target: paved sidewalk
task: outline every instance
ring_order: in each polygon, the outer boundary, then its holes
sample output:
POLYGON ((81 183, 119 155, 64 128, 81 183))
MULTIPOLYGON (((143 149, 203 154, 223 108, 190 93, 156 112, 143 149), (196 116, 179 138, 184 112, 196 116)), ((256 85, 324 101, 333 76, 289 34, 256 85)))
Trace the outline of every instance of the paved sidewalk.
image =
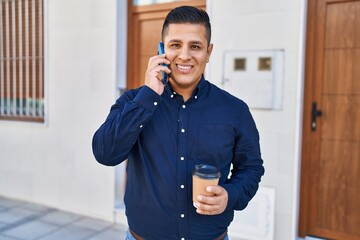
POLYGON ((36 204, 4 198, 0 196, 0 240, 120 240, 125 239, 126 228, 123 226, 100 220, 87 217, 66 212, 36 204))

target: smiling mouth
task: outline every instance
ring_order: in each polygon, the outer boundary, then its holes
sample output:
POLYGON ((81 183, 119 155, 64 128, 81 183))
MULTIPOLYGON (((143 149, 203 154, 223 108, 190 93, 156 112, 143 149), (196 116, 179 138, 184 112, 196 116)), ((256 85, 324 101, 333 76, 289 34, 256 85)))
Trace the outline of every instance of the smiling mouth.
POLYGON ((188 70, 192 68, 194 66, 184 65, 179 65, 177 64, 176 66, 181 69, 184 70, 188 70))

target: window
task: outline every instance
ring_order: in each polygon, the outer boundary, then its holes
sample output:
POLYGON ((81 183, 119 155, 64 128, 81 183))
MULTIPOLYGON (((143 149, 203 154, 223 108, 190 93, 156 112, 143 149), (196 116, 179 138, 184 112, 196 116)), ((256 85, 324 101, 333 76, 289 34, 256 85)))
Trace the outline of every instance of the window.
POLYGON ((43 38, 44 34, 43 13, 43 0, 0 0, 0 100, 0 119, 39 122, 44 122, 44 42, 43 38))

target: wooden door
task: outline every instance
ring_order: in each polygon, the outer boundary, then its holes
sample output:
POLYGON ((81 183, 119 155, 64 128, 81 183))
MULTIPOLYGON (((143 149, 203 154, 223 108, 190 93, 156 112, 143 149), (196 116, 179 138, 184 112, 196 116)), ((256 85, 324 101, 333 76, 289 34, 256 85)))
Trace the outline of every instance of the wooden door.
POLYGON ((127 88, 129 89, 138 87, 144 84, 144 77, 149 58, 157 53, 157 47, 158 43, 161 39, 161 31, 163 22, 168 12, 174 8, 183 5, 194 6, 205 10, 206 6, 206 0, 185 0, 181 1, 175 1, 171 3, 154 4, 145 6, 133 6, 132 1, 128 1, 129 6, 128 31, 128 59, 127 88))
POLYGON ((328 239, 355 240, 360 240, 360 1, 340 0, 308 0, 308 15, 304 107, 302 163, 299 236, 310 235, 328 239))

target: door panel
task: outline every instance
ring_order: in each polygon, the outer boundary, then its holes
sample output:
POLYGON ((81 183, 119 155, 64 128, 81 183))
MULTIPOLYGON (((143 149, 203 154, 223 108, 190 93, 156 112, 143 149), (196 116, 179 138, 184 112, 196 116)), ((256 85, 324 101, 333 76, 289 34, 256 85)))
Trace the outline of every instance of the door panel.
POLYGON ((331 0, 326 3, 326 16, 327 14, 326 23, 326 39, 325 44, 326 48, 335 48, 350 47, 354 47, 356 39, 355 36, 357 31, 356 28, 356 24, 358 3, 354 2, 340 3, 331 3, 331 0))
POLYGON ((352 79, 353 75, 352 68, 353 70, 353 49, 332 49, 325 52, 324 77, 324 90, 323 88, 325 94, 347 94, 352 93, 353 89, 353 83, 352 79), (339 81, 340 78, 343 81, 339 81))
POLYGON ((303 237, 307 235, 311 235, 329 239, 360 240, 360 112, 360 1, 330 0, 308 0, 308 18, 306 70, 304 108, 304 119, 301 185, 300 218, 299 235, 303 237), (317 115, 316 128, 310 128, 311 106, 315 101, 322 113, 317 115))
POLYGON ((323 97, 323 109, 322 122, 323 122, 321 134, 321 140, 334 139, 341 141, 359 141, 360 133, 360 115, 359 111, 360 105, 360 96, 356 96, 348 95, 347 96, 330 94, 323 97))
MULTIPOLYGON (((353 87, 353 93, 356 94, 360 94, 360 68, 358 67, 353 67, 353 78, 354 80, 352 85, 353 87)), ((360 44, 359 44, 356 49, 354 54, 354 58, 353 62, 355 63, 359 63, 360 61, 360 44)), ((360 33, 358 36, 359 40, 360 38, 360 33)), ((360 26, 360 22, 359 20, 359 25, 357 26, 360 26)), ((359 18, 360 20, 360 17, 359 18)))

